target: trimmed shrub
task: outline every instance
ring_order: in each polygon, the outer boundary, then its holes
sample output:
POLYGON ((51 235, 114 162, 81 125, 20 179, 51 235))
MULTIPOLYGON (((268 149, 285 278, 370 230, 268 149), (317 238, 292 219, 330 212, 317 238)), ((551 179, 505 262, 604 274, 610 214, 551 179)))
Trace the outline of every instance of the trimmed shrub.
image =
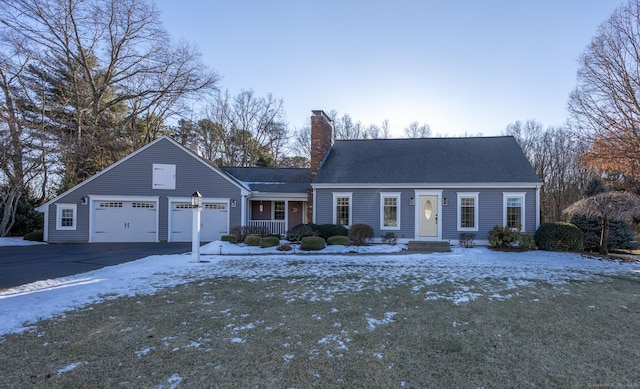
POLYGON ((464 232, 460 234, 459 241, 460 246, 467 248, 469 248, 474 247, 475 243, 474 242, 476 235, 475 233, 468 232, 464 232))
POLYGON ((328 241, 329 238, 335 236, 348 236, 348 231, 345 227, 341 225, 331 224, 322 224, 320 225, 310 225, 317 233, 316 235, 320 236, 328 241))
POLYGON ((488 238, 491 246, 493 247, 509 249, 514 247, 515 244, 519 241, 520 237, 520 231, 511 229, 507 227, 495 226, 488 234, 488 238))
POLYGON ((301 250, 314 251, 321 250, 325 248, 325 241, 322 237, 316 236, 307 236, 302 238, 300 246, 301 250))
POLYGON ((315 231, 310 224, 299 224, 291 228, 287 233, 287 240, 295 242, 300 242, 303 237, 310 236, 315 236, 315 231))
POLYGON ((534 235, 535 242, 538 248, 542 250, 553 251, 579 251, 583 249, 583 233, 576 225, 569 223, 561 222, 559 223, 545 223, 541 225, 534 235))
POLYGON ((234 244, 238 243, 237 242, 237 237, 234 235, 225 235, 221 236, 220 240, 224 242, 228 242, 234 244))
POLYGON ((327 239, 327 245, 339 245, 348 246, 350 245, 350 241, 349 237, 345 236, 332 236, 327 239))
POLYGON ((264 248, 278 246, 280 242, 280 241, 279 237, 273 236, 266 236, 268 237, 263 237, 260 241, 260 247, 264 248))
POLYGON ((349 230, 348 235, 351 240, 353 245, 360 246, 365 245, 374 238, 374 233, 372 227, 366 224, 353 224, 349 230))
POLYGON ((536 247, 534 236, 531 232, 527 232, 527 233, 521 235, 518 245, 521 249, 526 250, 534 250, 536 247))
POLYGON ((42 242, 44 237, 43 236, 43 231, 41 230, 36 230, 38 231, 33 231, 25 234, 23 238, 24 240, 31 241, 37 241, 42 242))
MULTIPOLYGON (((590 251, 599 251, 600 241, 601 237, 602 221, 601 217, 588 217, 584 215, 574 215, 571 219, 571 223, 577 226, 584 233, 583 242, 584 249, 590 251)), ((610 221, 609 226, 607 246, 609 250, 620 249, 637 249, 639 245, 635 241, 635 235, 633 230, 626 221, 610 221)))
POLYGON ((293 249, 291 245, 287 243, 283 243, 285 244, 280 244, 276 249, 279 251, 291 251, 293 249))
POLYGON ((397 237, 395 233, 391 232, 388 232, 383 235, 382 234, 381 240, 383 244, 396 245, 397 241, 397 237))
POLYGON ((249 235, 245 237, 244 243, 248 246, 260 246, 260 243, 262 239, 261 236, 255 235, 249 235))

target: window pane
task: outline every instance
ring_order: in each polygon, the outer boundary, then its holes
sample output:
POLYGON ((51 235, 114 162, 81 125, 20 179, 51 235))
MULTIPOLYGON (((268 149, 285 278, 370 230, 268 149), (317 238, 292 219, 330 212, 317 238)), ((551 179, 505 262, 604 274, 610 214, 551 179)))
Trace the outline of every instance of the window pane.
POLYGON ((274 203, 274 220, 284 220, 285 218, 285 202, 283 201, 277 201, 275 202, 274 203))
POLYGON ((384 227, 397 227, 397 198, 393 197, 384 198, 384 227))
POLYGON ((62 209, 61 214, 61 226, 64 227, 73 227, 74 214, 74 210, 72 209, 62 209))
POLYGON ((460 212, 461 214, 461 228, 475 228, 475 198, 461 198, 460 212))
POLYGON ((507 201, 506 218, 507 216, 507 228, 521 229, 522 227, 521 215, 522 207, 522 198, 508 198, 507 201))
POLYGON ((350 225, 349 216, 349 197, 337 197, 336 200, 336 217, 337 219, 336 224, 346 226, 350 225))

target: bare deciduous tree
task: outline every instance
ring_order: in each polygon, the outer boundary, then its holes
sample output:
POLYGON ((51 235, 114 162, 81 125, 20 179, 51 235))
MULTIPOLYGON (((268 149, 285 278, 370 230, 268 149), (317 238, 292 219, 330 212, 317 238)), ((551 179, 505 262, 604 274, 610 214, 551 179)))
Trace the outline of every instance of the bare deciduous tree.
POLYGON ((640 183, 640 103, 638 97, 640 93, 640 0, 631 0, 617 10, 613 14, 598 30, 597 34, 580 58, 580 68, 577 75, 578 86, 570 96, 569 105, 573 130, 584 140, 589 142, 589 149, 584 158, 585 163, 611 180, 633 183, 640 183))
POLYGON ((404 133, 407 138, 426 138, 431 136, 432 132, 431 127, 427 124, 423 124, 421 125, 417 122, 412 122, 409 126, 404 129, 404 133))
POLYGON ((43 60, 33 73, 48 83, 48 117, 59 126, 59 138, 67 152, 63 159, 69 172, 67 186, 72 185, 112 163, 141 143, 151 140, 160 122, 180 100, 215 87, 218 77, 201 63, 197 52, 187 44, 173 44, 161 24, 155 7, 146 0, 0 0, 0 13, 5 28, 29 42, 31 50, 43 60), (149 125, 143 127, 147 133, 131 135, 139 130, 136 121, 145 116, 149 125))
POLYGON ((565 128, 548 128, 544 129, 542 124, 534 120, 529 120, 525 122, 518 121, 507 126, 504 134, 514 136, 523 150, 543 184, 541 190, 541 218, 542 222, 558 221, 562 220, 562 212, 568 205, 581 198, 582 189, 589 177, 587 170, 580 161, 584 148, 581 142, 573 137, 565 128))

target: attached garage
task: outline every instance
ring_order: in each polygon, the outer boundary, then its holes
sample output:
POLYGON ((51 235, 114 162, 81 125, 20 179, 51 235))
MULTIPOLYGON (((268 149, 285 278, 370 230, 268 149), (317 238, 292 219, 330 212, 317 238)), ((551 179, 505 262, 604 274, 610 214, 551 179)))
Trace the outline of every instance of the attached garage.
POLYGON ((158 224, 158 203, 157 199, 144 199, 130 200, 117 199, 91 199, 92 222, 91 242, 158 242, 157 228, 158 224))
MULTIPOLYGON (((229 225, 228 200, 205 200, 202 205, 201 218, 201 227, 200 238, 201 242, 210 242, 218 239, 229 232, 229 225)), ((186 199, 174 200, 170 199, 169 241, 174 242, 188 242, 192 240, 193 210, 190 203, 186 199)))

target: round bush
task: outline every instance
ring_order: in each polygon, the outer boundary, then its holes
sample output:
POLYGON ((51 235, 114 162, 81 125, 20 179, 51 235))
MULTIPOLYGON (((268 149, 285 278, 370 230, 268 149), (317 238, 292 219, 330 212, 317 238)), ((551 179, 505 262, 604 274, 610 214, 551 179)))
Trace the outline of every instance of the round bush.
POLYGON ((348 246, 350 245, 350 241, 349 237, 345 236, 332 236, 327 239, 327 245, 339 245, 348 246))
POLYGON ((372 227, 366 224, 353 224, 349 230, 348 235, 352 241, 354 245, 359 246, 366 245, 369 241, 373 239, 374 235, 374 231, 373 231, 372 227))
POLYGON ((263 239, 260 236, 256 235, 249 235, 245 238, 244 243, 248 246, 260 246, 261 239, 263 239))
POLYGON ((280 242, 280 238, 273 236, 268 236, 263 238, 262 238, 260 242, 260 247, 264 248, 278 246, 280 242))
POLYGON ((237 242, 237 237, 234 235, 225 235, 221 236, 220 240, 224 242, 228 242, 234 244, 238 243, 237 242))
POLYGON ((320 225, 314 225, 312 226, 319 236, 323 238, 328 241, 329 238, 335 236, 348 236, 348 231, 345 227, 341 225, 331 224, 322 224, 320 225))
POLYGON ((325 249, 325 241, 322 237, 310 236, 302 238, 300 246, 301 250, 315 251, 325 249))
POLYGON ((541 225, 534 235, 534 239, 537 246, 540 250, 555 251, 581 251, 583 248, 583 232, 576 226, 570 223, 559 222, 561 223, 545 223, 541 225))

